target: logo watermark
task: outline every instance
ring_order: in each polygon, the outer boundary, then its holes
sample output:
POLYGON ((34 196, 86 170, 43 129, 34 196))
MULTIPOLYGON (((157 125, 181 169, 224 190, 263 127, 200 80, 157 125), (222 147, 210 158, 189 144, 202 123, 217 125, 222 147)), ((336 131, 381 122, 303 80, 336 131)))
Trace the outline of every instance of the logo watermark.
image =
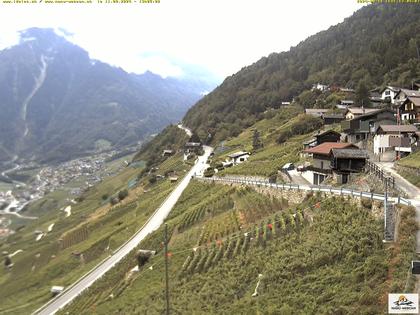
POLYGON ((388 314, 419 314, 419 298, 418 294, 395 293, 396 294, 388 294, 388 314))

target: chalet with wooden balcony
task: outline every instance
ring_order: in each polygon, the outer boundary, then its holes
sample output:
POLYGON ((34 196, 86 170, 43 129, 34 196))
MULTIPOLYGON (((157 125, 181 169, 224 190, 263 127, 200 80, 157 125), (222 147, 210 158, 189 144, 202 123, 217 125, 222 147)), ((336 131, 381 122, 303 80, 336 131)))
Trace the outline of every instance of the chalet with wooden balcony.
POLYGON ((408 96, 405 101, 401 103, 398 107, 397 112, 397 117, 401 123, 419 123, 420 121, 420 97, 416 97, 408 96))
POLYGON ((408 97, 416 98, 420 98, 420 91, 414 90, 404 89, 402 89, 395 95, 394 100, 395 105, 399 106, 400 105, 406 101, 408 97))
POLYGON ((325 142, 317 146, 303 151, 312 155, 313 160, 311 165, 307 169, 308 171, 313 173, 312 179, 313 177, 312 183, 316 185, 320 184, 328 177, 332 177, 339 183, 344 183, 348 182, 351 173, 357 173, 362 171, 368 157, 366 150, 361 150, 356 146, 350 143, 325 142))
POLYGON ((373 143, 374 153, 379 160, 384 161, 392 161, 398 158, 404 157, 419 148, 417 129, 417 127, 413 125, 380 125, 375 134, 373 143))
POLYGON ((373 137, 379 125, 389 125, 396 124, 396 121, 394 112, 388 109, 377 109, 355 117, 341 122, 342 132, 346 135, 345 137, 347 142, 356 143, 367 139, 373 137))

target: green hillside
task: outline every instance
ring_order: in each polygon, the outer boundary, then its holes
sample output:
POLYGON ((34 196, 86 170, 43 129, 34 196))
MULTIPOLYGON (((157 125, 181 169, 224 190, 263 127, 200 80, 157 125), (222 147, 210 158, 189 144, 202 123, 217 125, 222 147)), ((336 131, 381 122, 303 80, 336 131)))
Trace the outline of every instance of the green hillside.
POLYGON ((310 37, 286 52, 270 54, 226 79, 221 85, 191 108, 185 117, 186 125, 195 130, 204 139, 209 132, 213 134, 215 143, 228 137, 238 135, 242 129, 250 126, 262 117, 262 113, 268 108, 280 107, 282 101, 291 101, 317 82, 357 89, 360 83, 369 88, 387 84, 410 87, 413 80, 420 80, 420 59, 416 48, 420 46, 420 7, 416 4, 377 4, 364 7, 339 24, 310 37))
POLYGON ((212 167, 218 167, 222 161, 226 159, 229 154, 239 151, 246 151, 251 153, 250 159, 246 162, 232 167, 221 169, 218 175, 238 174, 243 175, 270 176, 274 176, 283 165, 289 162, 296 162, 300 160, 299 154, 302 149, 302 142, 310 138, 314 132, 322 128, 322 121, 318 118, 303 114, 301 108, 297 106, 290 106, 276 110, 272 110, 266 113, 262 119, 252 126, 246 129, 236 137, 230 138, 216 145, 215 154, 211 164, 212 167), (254 148, 254 135, 257 131, 259 135, 258 138, 261 148, 254 148))
POLYGON ((0 251, 11 254, 19 250, 23 251, 12 257, 13 266, 9 269, 3 266, 0 270, 0 314, 29 314, 51 298, 50 288, 54 285, 67 287, 109 255, 136 232, 146 221, 172 190, 174 186, 167 177, 163 179, 156 179, 156 175, 170 172, 182 178, 191 165, 183 162, 182 154, 176 154, 165 159, 159 165, 159 169, 153 173, 144 172, 144 162, 134 163, 115 176, 106 179, 98 185, 92 187, 77 199, 77 204, 67 203, 58 190, 31 204, 23 214, 40 217, 36 220, 17 219, 15 224, 17 232, 4 239, 0 239, 0 251), (71 205, 71 215, 67 216, 63 209, 67 205, 71 205), (36 242, 38 231, 43 232, 44 236, 36 242), (50 233, 47 229, 54 224, 50 233))
MULTIPOLYGON (((406 270, 414 253, 415 241, 414 210, 403 209, 399 241, 393 246, 385 246, 382 240, 382 222, 373 216, 370 210, 342 198, 325 198, 320 195, 308 195, 303 203, 295 205, 283 199, 278 199, 259 194, 252 189, 201 183, 195 180, 183 194, 167 221, 171 236, 169 245, 170 257, 169 263, 171 306, 173 314, 332 314, 377 314, 386 308, 386 293, 390 288, 395 292, 402 290, 406 282, 406 270), (262 275, 257 297, 252 297, 260 274, 262 275), (320 207, 315 206, 321 200, 320 207)), ((157 250, 157 254, 136 273, 129 272, 137 264, 134 251, 108 274, 97 282, 84 294, 63 310, 61 314, 119 313, 134 314, 161 314, 164 309, 164 261, 162 251, 163 231, 162 227, 141 244, 140 248, 157 250)))

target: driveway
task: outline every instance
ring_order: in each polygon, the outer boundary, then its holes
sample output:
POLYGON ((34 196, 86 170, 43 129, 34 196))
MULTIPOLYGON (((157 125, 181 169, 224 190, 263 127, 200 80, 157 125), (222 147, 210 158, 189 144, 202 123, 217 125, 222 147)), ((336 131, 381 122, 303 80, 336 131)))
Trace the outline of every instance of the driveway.
POLYGON ((288 173, 290 175, 293 184, 304 185, 310 185, 311 183, 306 180, 301 174, 300 172, 299 172, 295 169, 291 170, 289 170, 288 173))

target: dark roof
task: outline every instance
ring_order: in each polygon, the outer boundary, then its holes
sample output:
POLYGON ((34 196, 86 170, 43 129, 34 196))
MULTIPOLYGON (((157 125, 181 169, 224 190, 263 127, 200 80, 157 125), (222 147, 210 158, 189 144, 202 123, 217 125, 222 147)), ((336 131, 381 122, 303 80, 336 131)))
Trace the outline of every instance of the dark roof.
POLYGON ((331 151, 334 158, 346 158, 363 159, 367 159, 370 157, 369 156, 366 150, 356 149, 351 149, 347 148, 341 149, 337 149, 333 148, 331 151))
POLYGON ((245 155, 249 155, 249 152, 239 151, 241 152, 237 152, 229 155, 230 158, 235 158, 245 155))
POLYGON ((405 100, 404 104, 408 101, 412 102, 415 106, 420 106, 420 97, 412 97, 408 96, 406 102, 405 100))
POLYGON ((380 113, 387 112, 392 113, 394 116, 394 112, 388 109, 384 109, 386 108, 382 109, 378 109, 374 111, 367 113, 366 114, 357 116, 352 119, 352 120, 356 120, 372 116, 376 115, 380 113))
POLYGON ((420 97, 420 91, 414 90, 405 89, 401 89, 400 92, 397 93, 394 98, 396 98, 400 93, 404 93, 406 96, 411 97, 420 97))
POLYGON ((325 120, 325 118, 335 118, 342 119, 346 118, 344 116, 344 114, 325 114, 322 116, 325 120))
POLYGON ((412 125, 380 125, 377 130, 377 132, 380 131, 378 132, 382 131, 386 133, 394 133, 405 132, 409 133, 416 132, 417 130, 416 126, 412 125))
POLYGON ((315 138, 312 138, 308 140, 303 142, 304 145, 308 145, 317 141, 316 140, 315 138))
POLYGON ((308 153, 324 155, 329 155, 331 150, 334 149, 340 149, 352 147, 356 147, 356 146, 350 143, 329 142, 328 142, 325 142, 315 147, 305 150, 303 151, 307 153, 308 153))
POLYGON ((389 89, 394 92, 398 92, 402 89, 398 87, 386 86, 384 88, 380 90, 380 94, 381 93, 387 89, 389 89))
POLYGON ((326 130, 326 131, 313 135, 316 137, 322 136, 328 134, 334 134, 340 136, 342 135, 340 133, 333 130, 326 130))

